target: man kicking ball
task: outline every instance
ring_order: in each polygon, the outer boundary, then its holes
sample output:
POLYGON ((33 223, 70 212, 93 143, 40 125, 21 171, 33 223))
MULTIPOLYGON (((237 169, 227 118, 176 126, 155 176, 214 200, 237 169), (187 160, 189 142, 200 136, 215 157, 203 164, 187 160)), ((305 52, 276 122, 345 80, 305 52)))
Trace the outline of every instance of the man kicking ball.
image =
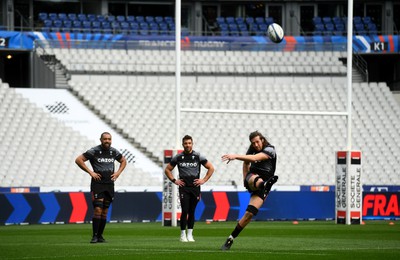
POLYGON ((268 195, 273 184, 277 182, 278 176, 274 175, 276 167, 276 163, 277 157, 275 147, 271 145, 261 133, 257 131, 250 133, 249 139, 251 143, 246 155, 228 154, 222 156, 222 161, 227 161, 228 164, 232 160, 239 160, 243 161, 243 173, 244 185, 251 195, 249 203, 245 213, 238 223, 233 231, 222 246, 220 250, 230 250, 234 240, 246 226, 251 221, 252 217, 257 215, 259 209, 263 204, 268 195))

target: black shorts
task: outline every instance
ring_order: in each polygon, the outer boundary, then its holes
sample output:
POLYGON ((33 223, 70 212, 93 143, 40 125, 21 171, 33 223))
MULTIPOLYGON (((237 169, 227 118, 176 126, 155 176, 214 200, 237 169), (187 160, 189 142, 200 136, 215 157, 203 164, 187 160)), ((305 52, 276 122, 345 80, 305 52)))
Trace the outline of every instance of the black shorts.
POLYGON ((114 188, 114 184, 104 184, 93 182, 91 184, 91 188, 92 200, 100 199, 104 199, 109 201, 113 201, 114 197, 114 192, 115 192, 114 188))
POLYGON ((190 187, 184 186, 186 187, 179 187, 179 193, 182 194, 188 194, 189 196, 198 197, 199 197, 201 192, 200 191, 200 187, 190 187))
MULTIPOLYGON (((265 200, 268 194, 265 194, 263 190, 258 190, 254 191, 250 190, 248 186, 246 185, 246 181, 245 183, 245 187, 251 195, 251 196, 255 195, 261 198, 261 199, 265 200)), ((250 174, 255 174, 261 177, 262 180, 265 181, 270 180, 268 179, 275 175, 273 174, 267 174, 269 175, 263 174, 251 173, 249 172, 246 176, 250 174)))

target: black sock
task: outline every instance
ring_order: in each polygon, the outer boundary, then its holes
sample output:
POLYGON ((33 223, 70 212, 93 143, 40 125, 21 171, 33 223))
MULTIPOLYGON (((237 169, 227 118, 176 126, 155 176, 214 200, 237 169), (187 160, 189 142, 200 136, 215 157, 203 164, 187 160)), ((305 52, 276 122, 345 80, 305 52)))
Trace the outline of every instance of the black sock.
POLYGON ((238 223, 235 228, 233 232, 231 234, 233 238, 236 238, 243 229, 239 224, 240 223, 238 223))
POLYGON ((106 219, 101 218, 100 220, 98 232, 98 236, 101 236, 102 235, 106 225, 106 219))
POLYGON ((93 232, 93 236, 97 236, 99 231, 100 222, 100 218, 93 217, 92 220, 92 226, 93 232))

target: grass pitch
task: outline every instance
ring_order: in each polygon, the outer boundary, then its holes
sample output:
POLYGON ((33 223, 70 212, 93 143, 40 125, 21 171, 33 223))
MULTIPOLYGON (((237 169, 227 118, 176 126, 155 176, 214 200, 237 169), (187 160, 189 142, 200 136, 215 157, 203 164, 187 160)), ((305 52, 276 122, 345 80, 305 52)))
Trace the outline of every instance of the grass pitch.
POLYGON ((104 236, 108 243, 90 244, 91 234, 91 224, 4 226, 0 226, 0 259, 143 259, 184 259, 188 260, 203 259, 303 259, 386 259, 400 259, 400 223, 394 221, 394 225, 389 225, 390 221, 366 221, 366 225, 338 225, 331 221, 301 221, 296 226, 291 222, 254 222, 250 223, 235 241, 230 251, 220 251, 220 247, 235 226, 237 222, 214 222, 210 224, 203 222, 197 222, 194 230, 195 243, 179 243, 180 232, 178 227, 162 227, 160 223, 132 223, 128 224, 118 223, 107 224, 104 236))

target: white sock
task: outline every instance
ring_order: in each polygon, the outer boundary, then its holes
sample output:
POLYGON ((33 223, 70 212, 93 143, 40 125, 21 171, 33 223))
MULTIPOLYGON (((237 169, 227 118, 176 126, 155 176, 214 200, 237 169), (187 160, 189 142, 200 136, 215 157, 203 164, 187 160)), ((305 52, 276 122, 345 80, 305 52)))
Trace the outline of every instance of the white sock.
POLYGON ((181 230, 181 236, 186 236, 186 230, 181 230))
POLYGON ((187 232, 188 230, 188 234, 187 235, 189 236, 193 236, 193 229, 188 229, 187 232))
POLYGON ((233 241, 234 237, 231 235, 227 238, 231 238, 233 241))

